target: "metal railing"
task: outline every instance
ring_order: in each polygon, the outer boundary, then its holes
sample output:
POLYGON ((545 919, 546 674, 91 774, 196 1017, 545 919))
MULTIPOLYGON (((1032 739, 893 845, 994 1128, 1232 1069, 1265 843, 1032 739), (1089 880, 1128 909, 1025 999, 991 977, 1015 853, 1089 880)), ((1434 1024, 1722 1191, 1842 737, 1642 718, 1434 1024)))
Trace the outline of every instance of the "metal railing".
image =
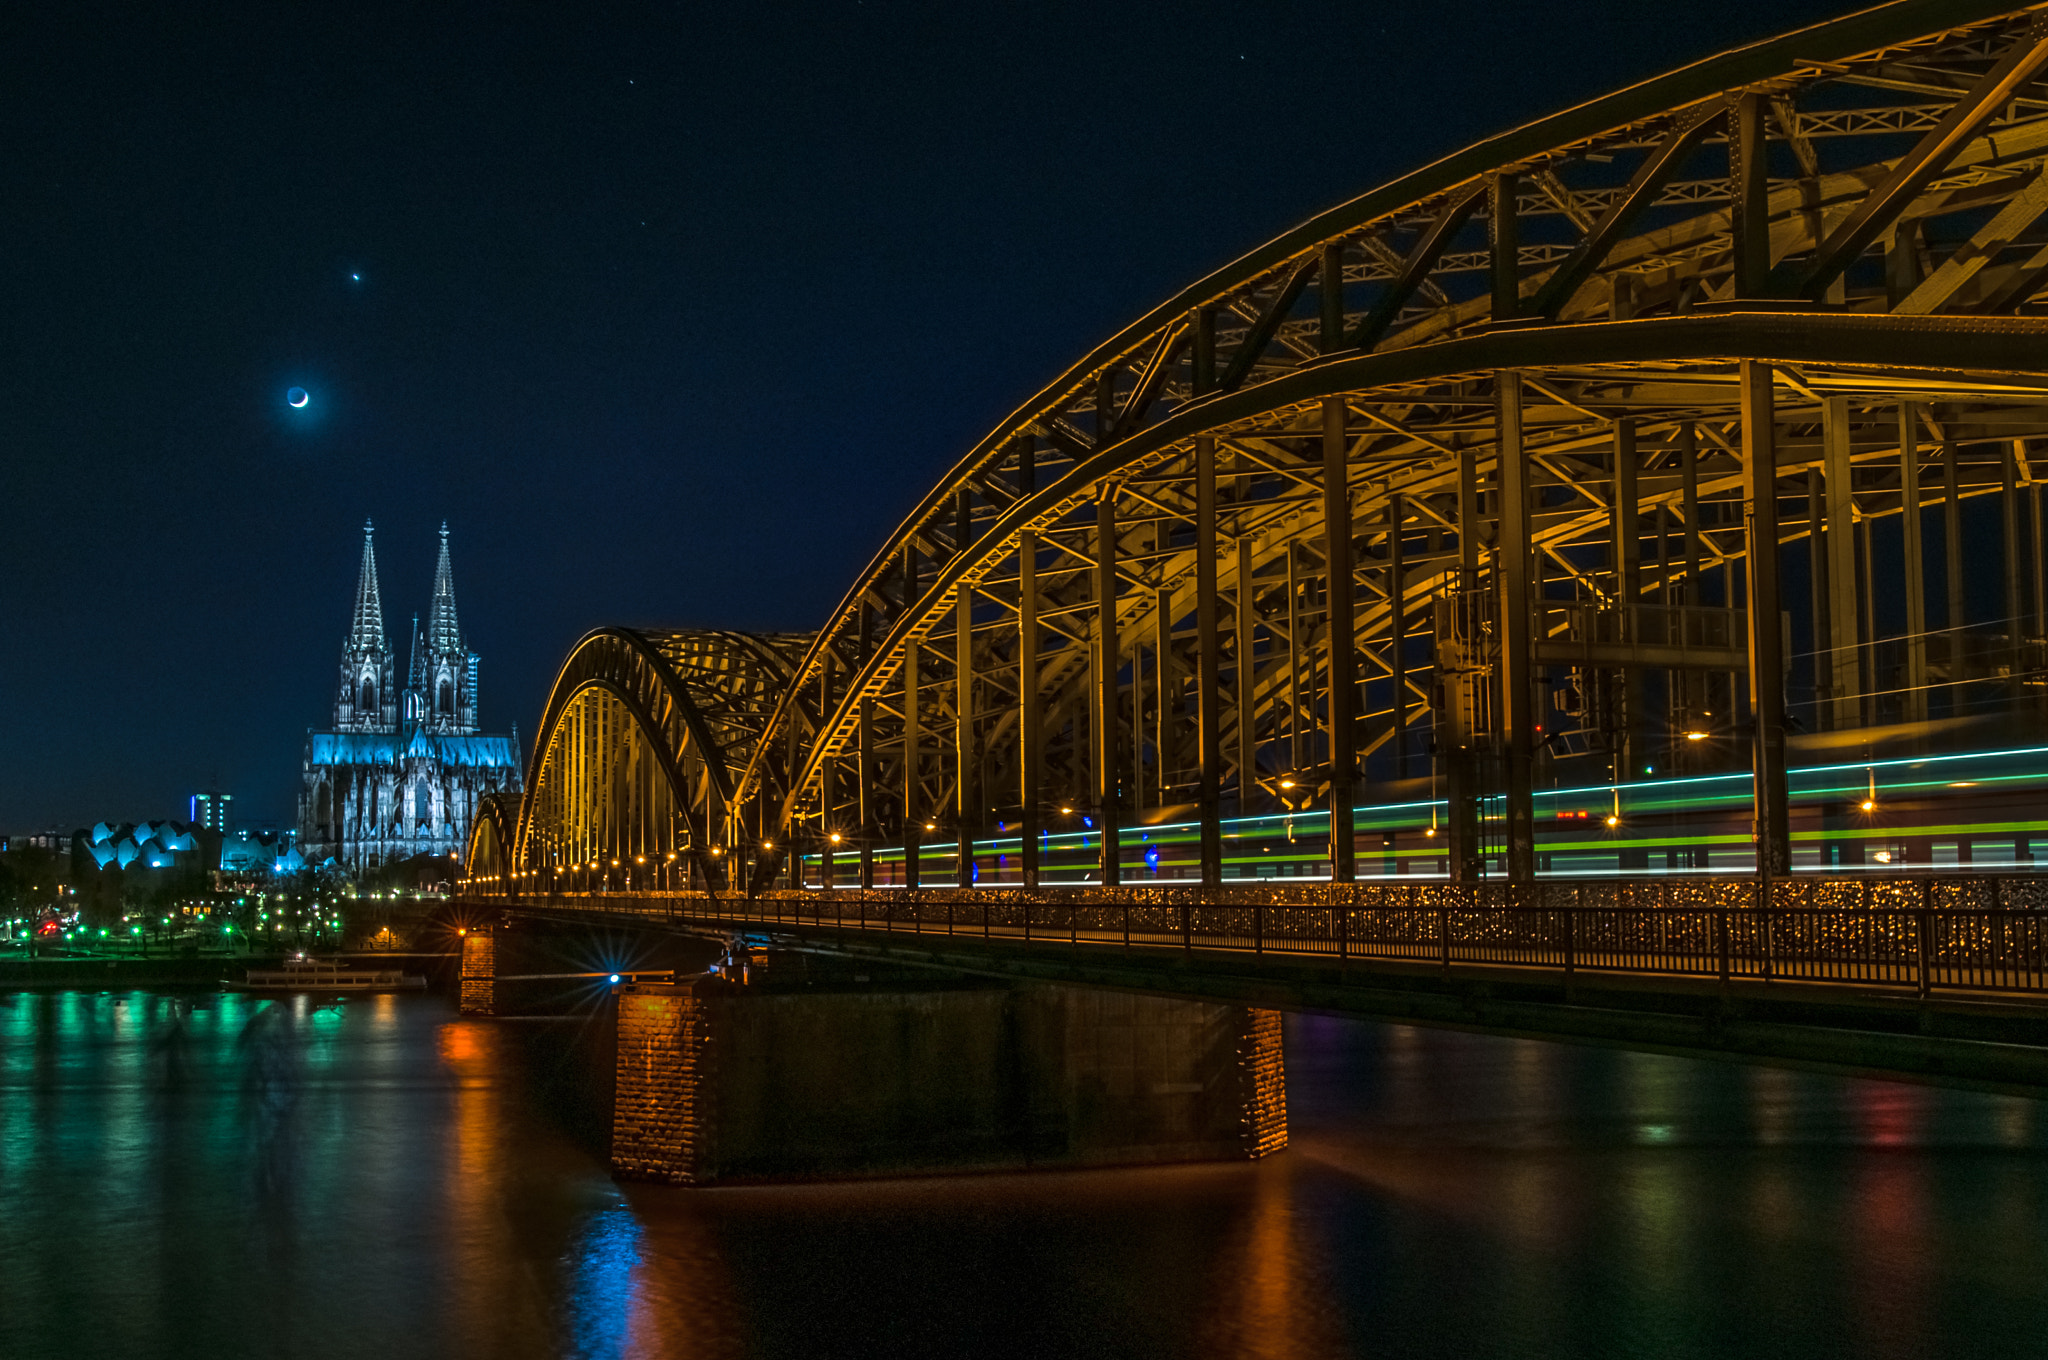
POLYGON ((468 899, 481 904, 639 916, 655 921, 981 938, 1033 944, 1101 945, 1412 964, 1640 974, 1723 980, 1839 984, 1917 992, 1962 991, 2048 995, 2048 884, 2036 877, 1926 877, 1780 881, 1766 890, 1754 879, 1623 880, 1527 884, 1292 885, 1287 891, 1254 887, 1042 890, 976 889, 772 891, 750 897, 693 892, 561 894, 468 899))

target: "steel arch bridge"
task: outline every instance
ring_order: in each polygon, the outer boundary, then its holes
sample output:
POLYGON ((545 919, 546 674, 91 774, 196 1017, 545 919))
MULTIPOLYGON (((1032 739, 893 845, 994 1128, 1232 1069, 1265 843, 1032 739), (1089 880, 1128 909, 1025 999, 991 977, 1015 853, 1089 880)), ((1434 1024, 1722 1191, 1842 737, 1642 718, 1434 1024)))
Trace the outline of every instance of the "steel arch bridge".
MULTIPOLYGON (((2040 488, 2048 468, 2048 13, 1937 0, 1902 0, 1712 58, 1493 138, 1321 214, 1190 287, 1098 346, 969 449, 895 530, 814 636, 598 631, 577 644, 551 694, 516 827, 473 836, 471 875, 512 885, 622 887, 637 865, 651 887, 1215 882, 1263 871, 1226 843, 1253 836, 1298 847, 1276 871, 1349 881, 1361 870, 1524 881, 1553 869, 1537 821, 1596 812, 1615 830, 1631 789, 1654 772, 1739 778, 1744 851, 1766 876, 1794 868, 1794 747, 1872 767, 1883 752, 1925 752, 1987 713, 2005 736, 2041 728, 2047 606, 2040 488)), ((1665 867, 1729 868, 1676 835, 1665 867)), ((1619 840, 1610 869, 1649 868, 1643 847, 1619 840)), ((1824 864, 1845 832, 1811 829, 1824 864)))

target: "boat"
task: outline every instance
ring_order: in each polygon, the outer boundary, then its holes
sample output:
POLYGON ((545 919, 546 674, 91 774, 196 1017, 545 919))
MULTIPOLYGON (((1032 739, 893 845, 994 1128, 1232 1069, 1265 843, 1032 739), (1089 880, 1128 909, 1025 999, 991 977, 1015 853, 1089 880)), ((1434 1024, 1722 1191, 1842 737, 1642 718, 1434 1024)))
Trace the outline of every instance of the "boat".
POLYGON ((356 968, 336 960, 316 959, 302 955, 285 961, 282 967, 274 969, 251 969, 246 971, 244 987, 248 991, 325 992, 387 992, 424 990, 428 984, 425 976, 405 973, 397 968, 356 968))

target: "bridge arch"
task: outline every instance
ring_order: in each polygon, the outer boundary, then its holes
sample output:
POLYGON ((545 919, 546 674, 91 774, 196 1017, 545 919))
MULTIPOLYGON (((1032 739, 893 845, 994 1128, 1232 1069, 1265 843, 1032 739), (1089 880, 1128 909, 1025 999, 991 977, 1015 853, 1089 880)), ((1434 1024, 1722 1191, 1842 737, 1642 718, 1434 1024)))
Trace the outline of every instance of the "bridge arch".
MULTIPOLYGON (((1086 356, 972 448, 886 542, 817 639, 739 795, 780 801, 763 822, 810 846, 941 836, 954 850, 947 881, 972 881, 971 844, 1081 804, 1108 816, 1278 808, 1278 783, 1400 782, 1437 743, 1439 601, 1495 612, 1511 586, 1550 645, 1632 620, 1724 657, 1755 642, 1733 607, 1750 597, 1752 557, 1738 529, 1759 500, 1789 504, 1775 537, 1808 540, 1810 575, 1869 576, 1853 538, 1900 508, 1907 461, 1924 505, 2033 487, 2043 383, 2035 305, 2048 260, 2007 243, 2037 218, 2048 126, 2034 102, 2048 44, 2029 15, 1898 3, 1732 52, 1480 144, 1314 219, 1182 293, 1086 356), (1331 714, 1327 519, 1331 444, 1341 446, 1352 560, 1346 713, 1331 714), (1028 703, 1020 634, 1025 575, 1041 595, 1028 703), (1527 553, 1501 550, 1501 495, 1518 481, 1527 553), (1205 474, 1212 482, 1209 564, 1194 544, 1205 474), (1772 472, 1759 496, 1745 439, 1770 451, 1772 472), (1899 63, 1944 74, 1903 90, 1899 63), (1248 678, 1237 679, 1239 629, 1248 634, 1248 678), (1016 750, 1033 707, 1034 753, 1016 750), (1503 427, 1518 453, 1502 473, 1503 427)), ((1522 637, 1516 682, 1478 686, 1466 700, 1505 712, 1463 748, 1486 760, 1538 761, 1534 634, 1522 637)), ((1883 696, 1873 657, 1808 663, 1809 727, 1874 726, 1883 696)), ((1745 686, 1688 672, 1662 698, 1664 733, 1716 709, 1724 742, 1754 714, 1745 686)), ((1801 655, 1870 650, 1854 588, 1795 607, 1801 655)), ((1923 620, 1905 720, 1945 666, 1923 620)), ((2038 556, 2023 525, 2005 535, 2006 579, 2030 589, 2038 556)), ((2021 648, 2020 607, 2005 628, 2008 652, 2021 648)))
POLYGON ((2026 10, 1902 0, 1703 61, 1477 144, 1307 221, 1170 299, 1088 353, 970 448, 886 540, 820 631, 779 651, 758 723, 722 755, 721 835, 770 877, 807 853, 809 881, 830 884, 854 854, 861 882, 1039 882, 1038 847, 1052 828, 1099 844, 1097 877, 1226 877, 1223 817, 1266 817, 1289 836, 1318 816, 1333 878, 1357 872, 1352 806, 1363 790, 1428 811, 1429 857, 1451 878, 1535 873, 1531 791, 1545 779, 1631 780, 1645 768, 1754 772, 1762 867, 1787 869, 1786 732, 1869 752, 1978 713, 2040 709, 2027 675, 2048 667, 2041 491, 2048 475, 2048 136, 2048 26, 2026 10), (1123 864, 1118 828, 1198 824, 1193 865, 1123 864), (1997 557, 1996 585, 1962 586, 1964 535, 1997 557))
POLYGON ((732 805, 735 774, 751 756, 773 704, 788 683, 791 662, 809 639, 803 635, 604 628, 583 637, 566 658, 548 697, 513 840, 513 872, 536 884, 573 873, 593 882, 723 883, 725 850, 741 834, 732 805))
POLYGON ((516 867, 512 852, 515 841, 521 795, 507 792, 487 794, 479 801, 468 831, 463 860, 465 878, 498 889, 508 884, 516 867))

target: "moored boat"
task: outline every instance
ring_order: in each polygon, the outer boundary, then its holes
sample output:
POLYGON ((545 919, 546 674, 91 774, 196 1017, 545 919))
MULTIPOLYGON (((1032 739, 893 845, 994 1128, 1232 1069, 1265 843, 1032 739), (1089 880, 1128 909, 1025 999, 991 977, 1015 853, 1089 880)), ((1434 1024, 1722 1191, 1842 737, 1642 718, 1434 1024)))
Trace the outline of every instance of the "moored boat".
POLYGON ((243 986, 250 991, 382 992, 425 990, 426 977, 393 968, 356 968, 340 962, 300 956, 286 961, 280 969, 247 969, 243 986))

